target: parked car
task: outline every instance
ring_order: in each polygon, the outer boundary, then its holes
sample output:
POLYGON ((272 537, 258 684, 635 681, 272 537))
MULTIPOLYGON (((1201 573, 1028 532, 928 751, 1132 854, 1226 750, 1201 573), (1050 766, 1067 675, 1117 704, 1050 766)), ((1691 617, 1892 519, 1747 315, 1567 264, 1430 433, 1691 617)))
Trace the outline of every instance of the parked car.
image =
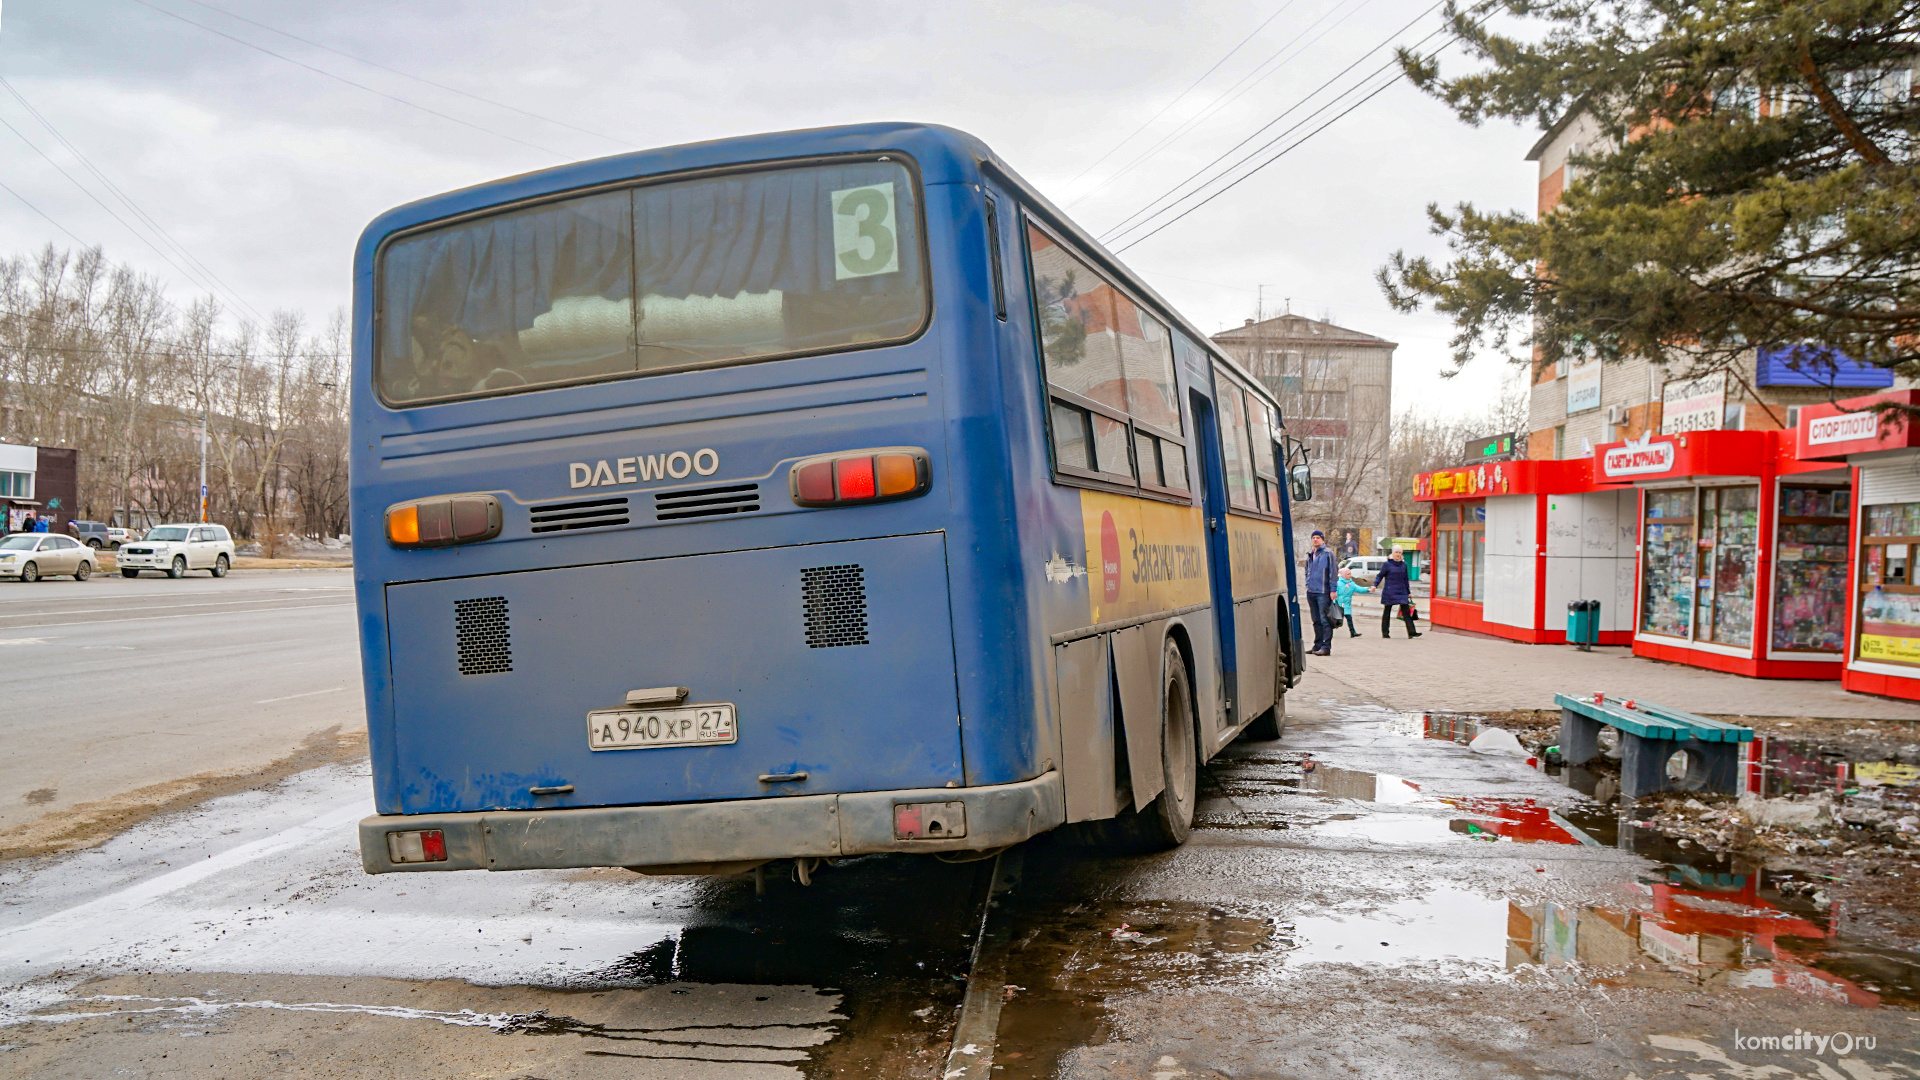
POLYGON ((170 578, 179 578, 190 570, 207 570, 216 578, 226 577, 232 563, 234 546, 230 533, 222 526, 196 523, 162 525, 149 529, 141 539, 123 547, 118 555, 118 565, 124 577, 137 577, 142 570, 164 571, 170 578))
POLYGON ((99 566, 93 549, 69 536, 53 533, 15 533, 0 539, 0 578, 11 578, 30 583, 46 576, 71 575, 77 580, 85 581, 99 566))
POLYGON ((108 546, 110 542, 110 529, 105 523, 89 521, 73 520, 68 523, 68 530, 74 537, 93 550, 98 551, 108 546))
POLYGON ((1385 556, 1356 556, 1347 558, 1341 565, 1341 569, 1350 570, 1354 581, 1362 587, 1371 587, 1382 568, 1387 560, 1385 556))
POLYGON ((109 545, 113 550, 117 551, 126 543, 139 539, 140 534, 134 530, 115 526, 108 526, 109 545))

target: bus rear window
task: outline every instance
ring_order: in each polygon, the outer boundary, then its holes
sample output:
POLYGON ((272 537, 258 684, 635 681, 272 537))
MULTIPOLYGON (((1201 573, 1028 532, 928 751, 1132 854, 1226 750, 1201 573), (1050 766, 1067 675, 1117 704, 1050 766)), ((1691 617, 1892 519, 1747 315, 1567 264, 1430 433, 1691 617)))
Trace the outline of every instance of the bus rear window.
POLYGON ((400 405, 891 342, 917 335, 928 313, 920 237, 921 217, 911 172, 895 161, 866 162, 762 171, 637 187, 562 200, 405 236, 386 247, 380 267, 381 326, 375 378, 387 402, 400 405))

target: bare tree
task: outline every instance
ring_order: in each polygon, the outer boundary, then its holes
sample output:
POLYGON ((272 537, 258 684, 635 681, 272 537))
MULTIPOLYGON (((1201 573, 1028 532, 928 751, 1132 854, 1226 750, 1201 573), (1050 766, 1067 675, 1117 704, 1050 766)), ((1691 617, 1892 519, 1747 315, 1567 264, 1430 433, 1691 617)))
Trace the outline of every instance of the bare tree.
POLYGON ((211 514, 274 554, 290 528, 318 536, 337 535, 347 528, 347 326, 344 312, 336 313, 323 334, 308 337, 298 313, 277 312, 265 328, 227 321, 214 298, 201 296, 181 308, 169 301, 157 281, 109 262, 98 248, 69 253, 49 246, 27 256, 0 258, 0 440, 80 449, 80 505, 88 514, 141 524, 198 517, 201 455, 207 455, 211 514))

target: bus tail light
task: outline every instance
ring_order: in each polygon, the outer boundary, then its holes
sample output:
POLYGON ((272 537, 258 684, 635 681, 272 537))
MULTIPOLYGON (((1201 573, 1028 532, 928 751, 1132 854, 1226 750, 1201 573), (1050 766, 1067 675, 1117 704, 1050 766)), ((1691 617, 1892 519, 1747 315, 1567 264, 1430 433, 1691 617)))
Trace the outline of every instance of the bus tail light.
POLYGON ((386 513, 386 528, 390 544, 401 548, 440 547, 491 539, 501 532, 503 520, 502 506, 494 496, 456 496, 418 500, 389 507, 386 513))
POLYGON ((390 861, 395 864, 447 861, 448 857, 443 830, 424 830, 420 831, 388 832, 386 837, 390 861))
POLYGON ((923 494, 931 487, 930 458, 924 449, 897 447, 853 451, 807 458, 795 463, 790 472, 790 494, 797 505, 817 507, 840 506, 905 499, 923 494))

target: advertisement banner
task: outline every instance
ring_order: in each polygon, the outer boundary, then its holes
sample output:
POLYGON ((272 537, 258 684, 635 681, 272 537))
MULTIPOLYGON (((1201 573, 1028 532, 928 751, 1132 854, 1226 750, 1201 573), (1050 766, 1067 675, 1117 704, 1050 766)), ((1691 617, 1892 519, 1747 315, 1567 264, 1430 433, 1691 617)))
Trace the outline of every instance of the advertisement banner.
POLYGON ((1678 434, 1703 430, 1720 430, 1724 420, 1727 376, 1723 370, 1691 379, 1667 381, 1663 390, 1663 412, 1660 434, 1678 434))
POLYGON ((1566 411, 1569 415, 1598 408, 1601 403, 1601 383, 1603 362, 1596 358, 1587 358, 1576 362, 1570 367, 1567 380, 1567 400, 1566 411))
POLYGON ((1645 440, 1606 449, 1602 455, 1601 470, 1604 476, 1610 478, 1664 473, 1672 470, 1676 461, 1676 450, 1674 442, 1645 440))
POLYGON ((1860 659, 1908 664, 1920 664, 1920 638, 1902 637, 1863 633, 1859 638, 1860 647, 1859 652, 1860 659))
POLYGON ((1872 410, 1811 419, 1807 423, 1807 444, 1815 445, 1871 439, 1877 436, 1879 429, 1878 414, 1872 410))

